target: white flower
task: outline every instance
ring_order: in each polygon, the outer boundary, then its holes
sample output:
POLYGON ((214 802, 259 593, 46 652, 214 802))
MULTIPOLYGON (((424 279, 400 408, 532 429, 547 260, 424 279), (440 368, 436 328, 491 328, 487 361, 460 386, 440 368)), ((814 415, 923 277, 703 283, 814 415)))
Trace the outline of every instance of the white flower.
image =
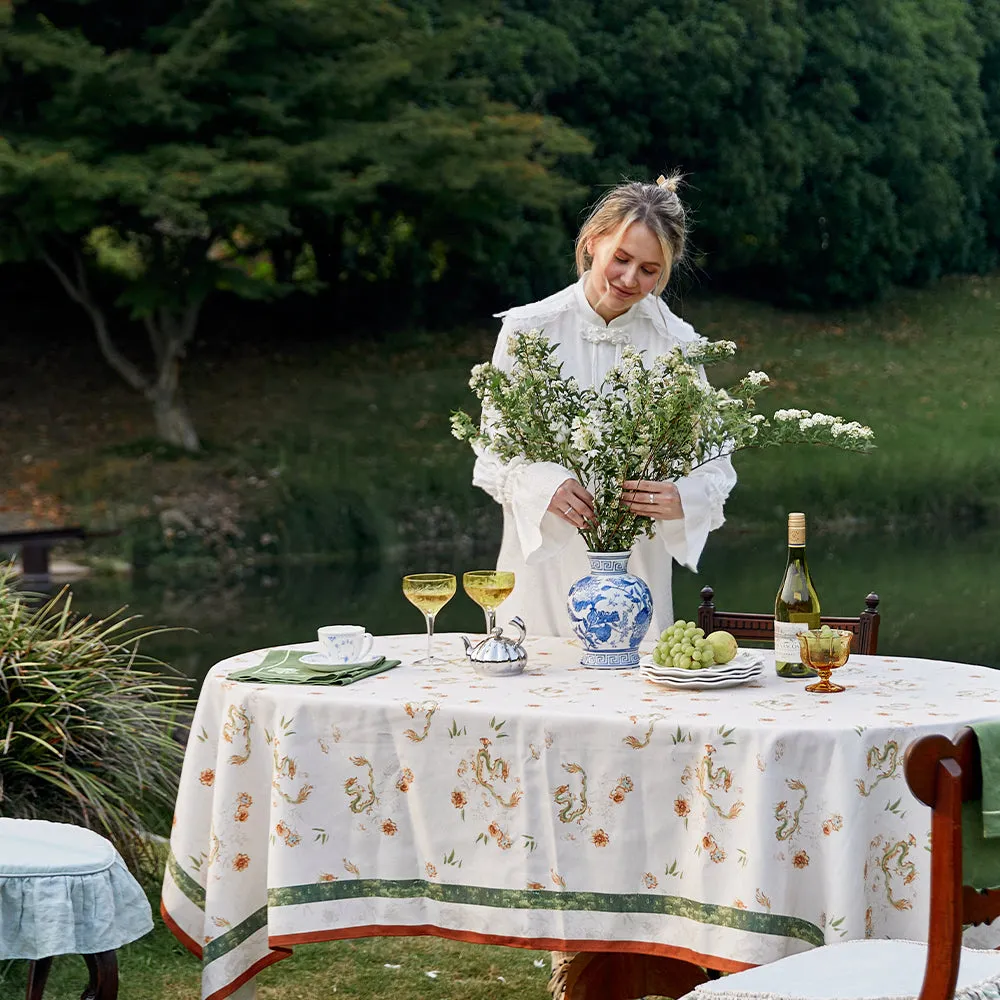
POLYGON ((745 380, 755 388, 760 387, 769 383, 769 377, 765 372, 759 371, 751 371, 746 375, 745 380))

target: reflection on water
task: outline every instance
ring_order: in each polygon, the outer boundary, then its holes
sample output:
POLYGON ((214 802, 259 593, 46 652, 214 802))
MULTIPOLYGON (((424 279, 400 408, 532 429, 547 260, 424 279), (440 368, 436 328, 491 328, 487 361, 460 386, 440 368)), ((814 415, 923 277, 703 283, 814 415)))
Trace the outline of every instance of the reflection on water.
MULTIPOLYGON (((391 560, 361 568, 342 566, 274 567, 228 585, 206 580, 88 579, 73 584, 75 606, 102 615, 126 604, 145 621, 194 629, 150 639, 147 651, 173 664, 181 672, 199 680, 214 662, 243 650, 314 639, 317 626, 334 623, 360 623, 376 634, 424 631, 422 615, 403 598, 400 581, 404 572, 461 572, 491 566, 494 552, 391 560)), ((993 612, 1000 604, 999 574, 1000 532, 930 537, 925 533, 849 537, 812 533, 809 543, 810 566, 825 612, 855 616, 863 610, 865 594, 874 589, 881 597, 882 620, 878 650, 883 653, 1000 665, 1000 637, 993 612)), ((697 574, 674 568, 675 614, 687 618, 695 617, 701 587, 708 583, 716 590, 716 604, 721 610, 770 611, 785 559, 784 539, 742 536, 728 526, 711 537, 697 574)), ((460 590, 436 620, 438 631, 480 633, 483 612, 460 590)), ((497 622, 504 622, 502 605, 497 622)))

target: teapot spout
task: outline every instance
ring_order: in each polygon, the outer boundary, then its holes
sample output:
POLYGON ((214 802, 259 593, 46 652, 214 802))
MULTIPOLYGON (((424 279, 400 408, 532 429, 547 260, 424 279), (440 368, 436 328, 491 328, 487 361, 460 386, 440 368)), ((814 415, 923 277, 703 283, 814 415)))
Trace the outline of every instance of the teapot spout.
POLYGON ((472 646, 472 643, 468 637, 462 634, 461 638, 463 642, 467 656, 472 646))

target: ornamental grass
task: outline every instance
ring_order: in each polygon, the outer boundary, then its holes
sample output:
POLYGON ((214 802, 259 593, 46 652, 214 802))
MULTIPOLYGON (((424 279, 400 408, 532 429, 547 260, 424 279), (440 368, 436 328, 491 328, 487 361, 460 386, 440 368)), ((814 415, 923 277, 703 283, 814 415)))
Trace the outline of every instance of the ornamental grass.
POLYGON ((139 651, 143 640, 168 629, 136 626, 137 616, 126 615, 122 609, 103 619, 73 613, 71 592, 67 587, 50 599, 14 590, 10 569, 0 571, 0 815, 81 824, 111 839, 131 869, 139 873, 149 861, 150 832, 167 832, 184 752, 182 741, 192 706, 187 683, 160 661, 139 651))

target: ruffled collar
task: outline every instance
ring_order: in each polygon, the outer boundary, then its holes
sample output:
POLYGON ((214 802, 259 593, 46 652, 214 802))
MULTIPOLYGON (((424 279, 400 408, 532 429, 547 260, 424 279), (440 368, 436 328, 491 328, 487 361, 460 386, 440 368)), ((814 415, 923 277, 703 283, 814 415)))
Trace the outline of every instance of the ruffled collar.
POLYGON ((584 286, 590 272, 585 272, 574 286, 575 302, 581 318, 581 338, 589 342, 619 345, 632 344, 632 339, 629 329, 639 314, 643 299, 637 302, 624 313, 607 322, 594 310, 587 299, 584 286))

